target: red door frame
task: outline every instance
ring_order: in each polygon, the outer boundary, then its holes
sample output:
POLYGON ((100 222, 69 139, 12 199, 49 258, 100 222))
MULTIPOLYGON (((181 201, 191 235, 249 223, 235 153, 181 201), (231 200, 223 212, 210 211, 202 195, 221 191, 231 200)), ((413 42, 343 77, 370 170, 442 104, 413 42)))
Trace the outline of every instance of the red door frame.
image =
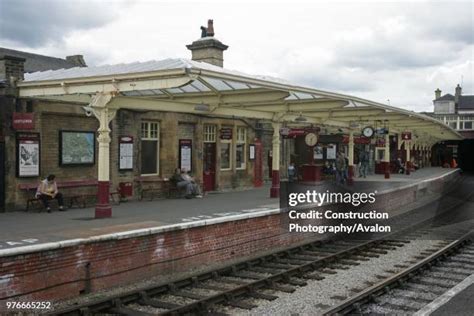
POLYGON ((206 142, 203 146, 203 192, 211 191, 215 191, 216 161, 216 142, 206 142))

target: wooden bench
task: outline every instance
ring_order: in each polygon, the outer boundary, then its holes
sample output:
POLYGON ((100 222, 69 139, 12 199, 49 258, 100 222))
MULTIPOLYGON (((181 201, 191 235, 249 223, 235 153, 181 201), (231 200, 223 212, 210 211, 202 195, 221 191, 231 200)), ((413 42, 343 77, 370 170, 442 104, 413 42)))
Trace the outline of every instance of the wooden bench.
POLYGON ((136 178, 136 181, 138 185, 139 193, 139 197, 141 201, 147 194, 151 202, 155 197, 167 198, 171 197, 179 192, 175 185, 167 178, 162 178, 150 176, 151 177, 143 176, 136 178))
MULTIPOLYGON (((37 183, 23 183, 18 185, 18 188, 25 191, 30 194, 27 200, 26 211, 28 212, 31 206, 35 205, 39 208, 43 207, 42 201, 36 198, 36 192, 39 182, 37 183)), ((65 194, 62 192, 64 197, 65 205, 68 200, 68 207, 71 208, 75 205, 79 207, 85 208, 89 199, 97 197, 96 194, 65 194)), ((97 187, 98 181, 94 179, 84 179, 86 180, 57 181, 58 190, 64 191, 64 189, 72 189, 82 187, 97 187)), ((120 197, 121 195, 119 189, 115 190, 110 190, 110 199, 114 202, 120 203, 120 197)))

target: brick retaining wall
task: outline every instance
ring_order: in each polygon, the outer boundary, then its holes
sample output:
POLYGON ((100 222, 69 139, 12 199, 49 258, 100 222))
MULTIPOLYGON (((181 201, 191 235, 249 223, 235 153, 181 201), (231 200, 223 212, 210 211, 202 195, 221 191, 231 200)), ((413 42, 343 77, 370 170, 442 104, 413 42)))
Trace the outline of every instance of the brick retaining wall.
MULTIPOLYGON (((284 225, 287 221, 287 214, 274 210, 211 220, 95 237, 0 251, 0 300, 57 300, 77 296, 88 289, 95 291, 146 279, 152 276, 176 274, 206 265, 210 267, 231 260, 238 260, 282 247, 310 241, 316 239, 314 234, 289 234, 284 225)), ((416 200, 420 192, 427 189, 442 192, 450 181, 454 180, 460 175, 456 172, 447 176, 378 195, 378 208, 384 205, 392 209, 416 200)))

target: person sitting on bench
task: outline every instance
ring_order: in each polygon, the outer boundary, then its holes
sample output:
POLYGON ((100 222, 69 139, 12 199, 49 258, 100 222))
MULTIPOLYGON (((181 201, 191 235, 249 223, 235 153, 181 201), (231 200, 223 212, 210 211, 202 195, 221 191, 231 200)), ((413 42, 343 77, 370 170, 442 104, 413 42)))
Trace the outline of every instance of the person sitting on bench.
POLYGON ((37 189, 36 196, 37 199, 41 200, 48 213, 50 213, 51 209, 49 205, 49 200, 55 199, 58 201, 59 211, 65 211, 63 201, 63 195, 58 191, 57 184, 55 181, 55 174, 50 174, 40 183, 37 189))
POLYGON ((174 183, 176 183, 177 188, 180 190, 184 189, 185 191, 185 196, 187 199, 191 199, 193 197, 202 198, 202 195, 200 193, 198 185, 195 183, 194 178, 189 175, 186 171, 185 169, 181 170, 177 167, 173 176, 171 179, 174 183))

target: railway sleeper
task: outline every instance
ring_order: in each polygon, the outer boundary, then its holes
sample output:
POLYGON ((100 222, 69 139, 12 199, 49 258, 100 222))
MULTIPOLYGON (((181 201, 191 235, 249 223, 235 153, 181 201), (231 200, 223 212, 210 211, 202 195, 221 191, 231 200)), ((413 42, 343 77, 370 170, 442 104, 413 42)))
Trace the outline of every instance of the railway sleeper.
POLYGON ((259 273, 276 274, 280 272, 282 271, 280 270, 286 270, 283 268, 277 268, 279 269, 274 268, 258 267, 253 267, 248 269, 250 270, 248 271, 259 273))
POLYGON ((243 309, 250 310, 256 307, 257 307, 257 305, 246 302, 243 300, 237 300, 233 299, 235 300, 230 300, 224 303, 224 304, 229 306, 238 308, 243 309))
POLYGON ((294 267, 291 265, 276 263, 267 263, 259 265, 264 268, 274 269, 281 270, 286 270, 291 269, 294 267))
POLYGON ((152 314, 140 311, 134 309, 123 305, 120 299, 115 299, 113 302, 114 307, 107 309, 107 313, 112 313, 117 315, 136 316, 150 316, 154 314, 152 314))
POLYGON ((337 261, 337 263, 343 264, 345 265, 349 265, 356 266, 361 264, 355 260, 347 259, 342 259, 337 261))
POLYGON ((419 310, 419 308, 417 307, 406 305, 401 305, 394 303, 386 302, 380 305, 383 307, 389 309, 393 311, 402 311, 407 312, 407 311, 411 312, 415 312, 419 310))
POLYGON ((351 259, 359 261, 370 261, 370 259, 364 256, 360 255, 351 255, 350 258, 351 259))
POLYGON ((270 282, 267 286, 268 288, 273 290, 282 292, 287 293, 292 293, 296 291, 296 290, 294 287, 278 284, 275 282, 270 282))
POLYGON ((325 279, 326 278, 322 276, 317 274, 305 274, 304 277, 305 278, 318 281, 325 279))
POLYGON ((195 300, 201 300, 205 298, 206 296, 201 295, 185 291, 179 290, 175 290, 170 292, 170 295, 175 296, 187 298, 195 300))
POLYGON ((319 251, 315 251, 307 250, 302 252, 301 253, 301 254, 306 255, 320 257, 326 257, 334 254, 330 252, 319 251))
POLYGON ((278 298, 278 296, 273 295, 260 292, 258 292, 254 290, 253 290, 249 292, 248 295, 249 296, 256 299, 262 299, 270 301, 272 301, 278 298))
POLYGON ((449 259, 449 262, 458 263, 465 265, 474 266, 474 262, 471 260, 465 260, 458 258, 453 258, 449 259))
POLYGON ((166 309, 174 309, 180 307, 182 306, 174 303, 173 303, 157 300, 159 299, 154 298, 150 298, 147 296, 143 296, 142 294, 142 298, 137 302, 140 303, 138 304, 151 306, 155 308, 166 309))
POLYGON ((240 278, 245 279, 256 280, 260 280, 264 278, 265 277, 255 275, 253 274, 241 272, 235 272, 237 273, 233 273, 231 276, 240 278))
POLYGON ((193 287, 201 289, 205 289, 213 291, 224 291, 228 290, 228 288, 221 286, 206 284, 202 283, 198 283, 194 285, 193 286, 193 287))
POLYGON ((283 279, 282 282, 287 283, 291 285, 298 286, 306 286, 307 284, 307 282, 293 278, 289 277, 283 279))
POLYGON ((411 279, 410 282, 416 284, 424 285, 429 286, 436 286, 442 288, 451 288, 454 286, 439 282, 425 280, 421 280, 411 279))

